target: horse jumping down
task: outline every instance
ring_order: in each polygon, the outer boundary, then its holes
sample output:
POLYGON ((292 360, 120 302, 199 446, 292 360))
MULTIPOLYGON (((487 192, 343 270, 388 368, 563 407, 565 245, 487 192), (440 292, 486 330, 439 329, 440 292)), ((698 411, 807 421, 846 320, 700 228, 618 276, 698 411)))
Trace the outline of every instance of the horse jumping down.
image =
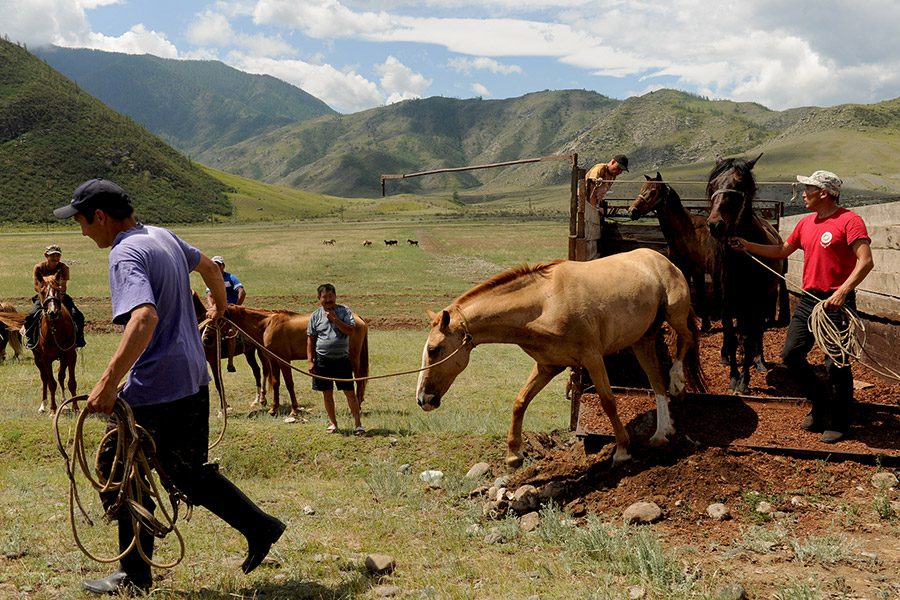
MULTIPOLYGON (((229 305, 228 318, 257 342, 283 360, 287 361, 307 359, 307 330, 310 315, 286 310, 263 310, 250 308, 245 306, 229 305)), ((272 415, 276 414, 279 407, 280 373, 284 378, 291 402, 291 415, 297 416, 298 405, 294 390, 292 371, 290 367, 271 357, 264 351, 259 351, 264 364, 264 371, 268 373, 268 380, 272 390, 272 405, 268 412, 272 415)), ((355 377, 367 377, 369 372, 368 326, 360 316, 354 315, 356 326, 354 334, 350 338, 350 360, 355 377)), ((359 381, 356 385, 357 398, 362 405, 367 381, 359 381)), ((204 336, 204 344, 215 343, 204 336)), ((266 400, 263 392, 262 406, 266 400)))
MULTIPOLYGON (((68 369, 68 389, 71 395, 75 397, 77 386, 75 375, 75 367, 77 356, 75 325, 71 316, 62 301, 58 272, 54 277, 45 277, 38 295, 43 308, 43 314, 40 325, 38 342, 32 351, 35 364, 41 373, 42 385, 42 401, 38 412, 48 411, 47 402, 48 391, 50 399, 49 410, 50 415, 55 415, 57 408, 55 397, 58 379, 59 387, 65 400, 66 373, 68 369), (58 360, 59 364, 55 380, 52 368, 53 362, 58 360)), ((73 402, 72 407, 77 412, 77 403, 73 402)))
POLYGON ((423 369, 418 378, 416 400, 425 411, 436 409, 455 379, 467 366, 472 349, 482 343, 514 343, 535 360, 534 369, 514 402, 506 462, 515 469, 523 464, 522 419, 531 400, 555 376, 568 367, 585 367, 595 384, 603 409, 611 421, 617 439, 613 465, 629 460, 629 436, 617 414, 616 404, 604 363, 604 356, 631 346, 656 395, 657 428, 649 443, 663 445, 674 432, 665 390, 674 396, 684 395, 686 381, 702 391, 704 383, 697 350, 698 334, 687 282, 679 270, 658 251, 639 249, 587 262, 561 261, 509 270, 471 289, 438 314, 430 312, 431 330, 423 351, 423 369), (656 354, 656 340, 664 320, 674 330, 677 340, 676 357, 667 377, 656 354))
MULTIPOLYGON (((11 303, 5 302, 0 302, 0 363, 6 359, 6 351, 7 345, 12 347, 16 360, 23 352, 22 339, 20 334, 21 324, 18 319, 12 316, 18 314, 15 308, 11 303)), ((24 321, 24 314, 22 318, 24 321)))
MULTIPOLYGON (((774 274, 757 263, 745 253, 732 250, 728 245, 728 238, 736 236, 762 244, 781 244, 782 240, 775 229, 766 221, 753 213, 752 204, 756 190, 752 169, 762 154, 751 160, 737 158, 723 159, 717 156, 717 163, 709 175, 706 194, 710 204, 710 212, 707 222, 711 235, 711 248, 715 261, 716 276, 721 278, 723 294, 723 354, 730 366, 730 381, 728 389, 743 394, 749 393, 750 369, 754 365, 758 371, 765 372, 768 368, 763 358, 763 334, 771 308, 778 302, 780 315, 787 315, 787 290, 779 294, 779 280, 774 274), (743 353, 742 370, 738 369, 736 353, 738 334, 743 353), (732 325, 732 318, 736 320, 737 336, 732 325)), ((782 260, 763 259, 775 272, 784 273, 785 265, 782 260)))

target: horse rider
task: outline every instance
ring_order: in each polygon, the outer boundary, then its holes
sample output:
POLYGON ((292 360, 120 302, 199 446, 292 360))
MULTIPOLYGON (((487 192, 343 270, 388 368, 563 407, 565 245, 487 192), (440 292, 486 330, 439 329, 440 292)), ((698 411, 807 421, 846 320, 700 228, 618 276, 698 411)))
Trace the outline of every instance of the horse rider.
POLYGON ((599 163, 595 165, 585 175, 586 195, 589 203, 594 207, 599 209, 602 201, 617 176, 623 172, 628 172, 628 158, 622 154, 617 154, 607 163, 599 163))
MULTIPOLYGON (((113 323, 123 326, 122 339, 86 402, 85 413, 112 414, 118 397, 131 407, 135 422, 152 438, 160 467, 180 492, 184 493, 193 505, 205 507, 245 536, 248 548, 241 570, 248 574, 260 564, 286 528, 284 523, 263 511, 219 471, 217 463, 208 461, 209 403, 208 384, 210 380, 195 313, 189 275, 196 270, 212 291, 214 304, 206 313, 214 325, 224 314, 227 306, 223 279, 212 260, 165 228, 141 225, 135 218, 130 198, 122 188, 109 180, 91 179, 77 188, 69 204, 54 210, 56 218, 74 218, 83 233, 101 248, 109 248, 109 280, 113 323), (127 376, 126 384, 119 390, 119 382, 127 376)), ((118 569, 105 579, 83 581, 83 587, 93 593, 129 593, 133 588, 148 591, 153 583, 151 567, 141 556, 152 558, 154 535, 146 526, 135 529, 131 509, 123 507, 116 515, 121 556, 118 569)), ((96 456, 97 470, 104 480, 123 467, 117 463, 117 434, 106 436, 96 456)), ((138 501, 151 516, 156 506, 148 494, 139 494, 138 501)), ((117 492, 100 493, 105 508, 114 506, 117 492)), ((111 417, 107 429, 114 432, 116 417, 111 417)), ((137 488, 148 482, 133 481, 137 488)))
MULTIPOLYGON (((223 256, 213 256, 212 260, 218 267, 223 277, 226 293, 226 299, 228 304, 242 305, 246 297, 246 293, 243 285, 234 274, 225 271, 225 262, 223 256)), ((236 372, 233 362, 236 344, 236 338, 230 329, 225 333, 228 358, 227 363, 227 372, 236 372)), ((213 307, 213 298, 209 288, 206 289, 208 307, 213 307)))
POLYGON ((33 273, 33 280, 34 288, 37 293, 32 299, 33 305, 25 319, 23 327, 26 338, 26 347, 31 350, 37 345, 40 316, 43 312, 39 294, 44 282, 44 277, 54 277, 59 273, 60 290, 62 294, 62 302, 70 314, 76 326, 76 347, 85 347, 84 332, 84 315, 74 304, 73 300, 66 292, 67 283, 70 277, 69 267, 61 261, 61 248, 54 243, 46 247, 44 254, 45 260, 35 265, 33 273))
POLYGON ((848 432, 853 400, 853 379, 850 366, 838 367, 828 355, 824 361, 829 384, 823 383, 807 360, 807 356, 815 340, 807 322, 815 306, 821 301, 827 317, 840 329, 845 328, 843 306, 855 308, 855 289, 874 267, 869 235, 861 217, 839 205, 842 180, 832 172, 819 170, 808 177, 798 175, 796 180, 805 185, 803 197, 807 209, 813 213, 800 220, 794 230, 784 243, 769 245, 753 243, 738 237, 730 240, 731 247, 769 258, 784 259, 800 248, 803 252, 802 294, 789 325, 781 356, 790 373, 797 381, 813 408, 800 425, 805 430, 822 433, 821 442, 836 443, 848 432))

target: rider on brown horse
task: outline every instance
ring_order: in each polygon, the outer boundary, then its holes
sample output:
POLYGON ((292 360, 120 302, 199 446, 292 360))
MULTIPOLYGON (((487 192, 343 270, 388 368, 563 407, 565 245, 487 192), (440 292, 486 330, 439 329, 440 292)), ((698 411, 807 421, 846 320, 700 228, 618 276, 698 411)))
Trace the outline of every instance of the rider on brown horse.
POLYGON ((39 295, 45 277, 53 277, 59 272, 60 290, 63 294, 62 302, 71 315, 76 327, 76 346, 85 347, 84 332, 84 315, 74 304, 73 300, 66 292, 66 286, 69 279, 69 267, 61 261, 61 250, 58 245, 52 244, 46 248, 44 255, 46 259, 34 266, 33 279, 35 291, 39 292, 32 299, 34 304, 25 319, 24 328, 27 340, 26 347, 33 350, 37 342, 40 319, 43 309, 39 295))

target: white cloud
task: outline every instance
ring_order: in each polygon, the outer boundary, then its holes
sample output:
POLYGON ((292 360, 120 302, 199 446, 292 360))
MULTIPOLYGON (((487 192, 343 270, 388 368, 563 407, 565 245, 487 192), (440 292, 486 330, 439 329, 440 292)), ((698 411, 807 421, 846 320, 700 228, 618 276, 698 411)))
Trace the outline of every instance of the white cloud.
POLYGON ((234 40, 235 33, 228 19, 220 13, 208 10, 203 13, 198 14, 196 19, 188 26, 186 34, 188 41, 197 46, 227 46, 234 40))
POLYGON ((59 41, 56 45, 75 47, 83 47, 113 52, 120 52, 130 54, 150 54, 165 58, 178 58, 177 48, 167 40, 165 34, 146 29, 141 23, 132 27, 129 31, 118 37, 105 36, 99 33, 90 33, 85 37, 70 43, 59 41))
POLYGON ((471 87, 472 91, 481 96, 489 96, 491 95, 487 88, 483 85, 479 83, 474 83, 471 87))
POLYGON ((473 71, 486 70, 496 74, 502 74, 523 73, 522 69, 517 65, 505 65, 493 59, 485 57, 465 58, 467 57, 454 57, 448 61, 451 68, 461 73, 468 75, 473 71))
POLYGON ((379 90, 376 84, 354 72, 344 73, 329 65, 317 65, 298 60, 278 60, 252 56, 237 52, 231 52, 227 58, 228 64, 249 73, 266 74, 279 78, 300 88, 339 110, 352 112, 383 104, 384 96, 379 90))
POLYGON ((414 72, 408 67, 391 55, 383 64, 375 66, 375 70, 381 77, 380 81, 382 89, 389 95, 385 103, 389 104, 407 99, 419 98, 424 91, 432 84, 433 80, 427 79, 420 74, 414 72))
POLYGON ((89 10, 99 7, 120 4, 125 4, 125 0, 82 0, 81 4, 84 9, 89 10))

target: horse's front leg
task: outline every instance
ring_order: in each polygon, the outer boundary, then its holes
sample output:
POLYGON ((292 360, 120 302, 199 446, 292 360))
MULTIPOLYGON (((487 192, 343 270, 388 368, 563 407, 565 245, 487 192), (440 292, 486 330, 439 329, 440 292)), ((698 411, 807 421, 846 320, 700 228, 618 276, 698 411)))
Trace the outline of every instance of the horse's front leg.
POLYGON ((755 341, 756 349, 753 362, 756 371, 760 373, 765 373, 769 371, 769 367, 764 358, 764 348, 763 343, 764 327, 760 326, 755 335, 755 341))
POLYGON ((529 376, 524 386, 518 394, 513 407, 512 422, 507 441, 508 445, 508 451, 506 461, 509 466, 514 469, 519 468, 522 464, 524 459, 522 433, 522 426, 524 415, 530 402, 564 367, 553 366, 536 363, 529 376))
POLYGON ((290 415, 296 417, 298 414, 298 405, 295 394, 293 378, 290 367, 285 366, 282 371, 286 389, 287 389, 290 398, 291 408, 290 415))
MULTIPOLYGON (((643 337, 631 347, 640 365, 647 375, 655 395, 657 410, 657 429, 649 441, 651 446, 659 446, 667 444, 669 435, 674 435, 675 431, 671 418, 666 393, 666 377, 656 352, 656 334, 643 337)), ((671 384, 674 394, 684 394, 684 375, 681 357, 677 357, 672 367, 673 373, 671 384)))
POLYGON ((269 370, 269 384, 272 390, 272 405, 269 411, 268 411, 270 415, 275 416, 280 404, 279 396, 280 384, 280 369, 277 365, 270 363, 269 370))
POLYGON ((260 401, 265 398, 262 395, 263 384, 262 386, 262 377, 259 365, 256 360, 255 355, 255 351, 252 347, 244 353, 245 358, 253 373, 256 385, 256 398, 250 405, 251 409, 257 406, 264 406, 264 402, 260 401))
POLYGON ((706 286, 705 274, 699 268, 693 272, 692 277, 694 285, 696 301, 696 311, 701 320, 701 332, 707 333, 711 330, 710 311, 706 286))
POLYGON ((741 333, 741 341, 743 357, 740 374, 733 390, 739 394, 750 394, 750 389, 751 369, 753 365, 756 351, 756 336, 755 332, 741 333))

